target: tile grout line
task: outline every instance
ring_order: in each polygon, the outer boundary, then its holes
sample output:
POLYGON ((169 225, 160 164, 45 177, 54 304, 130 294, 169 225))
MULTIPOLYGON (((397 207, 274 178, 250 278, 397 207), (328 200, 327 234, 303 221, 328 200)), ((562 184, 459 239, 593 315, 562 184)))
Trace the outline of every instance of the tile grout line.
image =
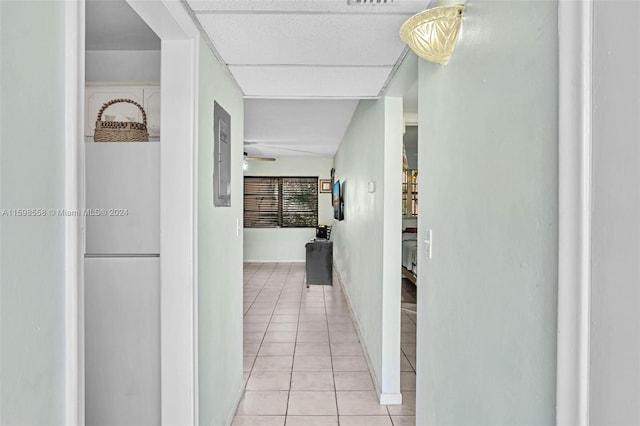
MULTIPOLYGON (((259 343, 258 348, 250 369, 248 378, 247 379, 247 384, 253 373, 253 369, 257 360, 258 355, 264 341, 269 324, 270 326, 272 316, 275 309, 275 305, 269 318, 269 322, 267 324, 267 328, 264 333, 262 338, 259 343)), ((273 268, 269 274, 269 275, 264 281, 263 285, 258 293, 255 298, 247 312, 249 311, 255 302, 255 301, 260 295, 264 289, 268 280, 269 280, 277 266, 273 268)), ((260 268, 265 265, 263 263, 260 268)), ((246 383, 245 385, 245 393, 246 391, 246 383)), ((244 329, 244 323, 243 326, 244 329)), ((244 351, 243 354, 244 357, 244 351)), ((244 317, 243 320, 244 322, 244 317)))
MULTIPOLYGON (((326 295, 326 287, 323 287, 323 300, 325 312, 325 320, 327 327, 327 332, 329 353, 331 365, 331 370, 333 381, 334 394, 336 407, 336 414, 337 422, 338 426, 340 426, 340 414, 338 406, 338 402, 337 391, 335 380, 335 373, 333 359, 333 355, 331 343, 331 335, 330 331, 328 317, 329 319, 329 314, 327 310, 326 295)), ((332 284, 333 282, 333 276, 332 278, 332 284)))
MULTIPOLYGON (((277 301, 273 309, 268 321, 267 326, 264 333, 262 338, 259 343, 257 351, 250 368, 249 374, 247 378, 247 382, 245 384, 245 394, 247 390, 246 387, 250 378, 252 377, 255 364, 259 355, 260 350, 264 341, 268 329, 274 314, 275 309, 277 305, 277 301)), ((256 296, 256 300, 265 288, 269 280, 273 274, 276 269, 278 264, 276 264, 269 274, 269 276, 264 279, 264 283, 260 290, 256 296)), ((278 302, 282 292, 282 288, 278 297, 278 302)), ((263 263, 260 268, 265 265, 263 263)), ((244 355, 244 348, 243 350, 243 357, 244 355)), ((288 270, 287 276, 289 272, 288 270)), ((254 302, 253 301, 252 306, 254 302)))
MULTIPOLYGON (((297 338, 300 321, 300 313, 302 302, 302 293, 299 299, 298 319, 296 323, 296 327, 294 347, 292 358, 292 362, 291 366, 290 377, 289 389, 287 395, 287 402, 285 412, 285 426, 287 422, 288 416, 289 403, 291 394, 292 386, 293 375, 294 369, 298 339, 297 338)), ((287 277, 288 278, 291 271, 291 263, 290 268, 287 277)), ((288 280, 285 278, 285 283, 282 285, 284 286, 288 280)), ((304 284, 304 277, 303 279, 303 286, 304 284)))
MULTIPOLYGON (((284 277, 271 284, 276 288, 268 287, 272 290, 279 288, 275 301, 275 305, 271 312, 266 322, 266 328, 265 333, 259 343, 258 350, 252 364, 249 372, 247 381, 255 371, 254 370, 258 355, 264 343, 266 343, 266 334, 273 323, 277 308, 283 301, 283 297, 294 300, 286 301, 287 304, 295 301, 295 297, 298 297, 298 307, 293 349, 292 361, 290 369, 290 377, 284 415, 284 422, 288 425, 290 415, 288 411, 290 404, 292 389, 295 360, 297 355, 297 349, 302 342, 299 341, 299 334, 302 328, 301 316, 303 312, 305 302, 311 305, 305 307, 313 312, 307 312, 307 315, 317 315, 312 311, 317 308, 317 296, 313 293, 304 291, 304 274, 302 274, 302 288, 300 288, 300 278, 296 278, 300 271, 291 264, 286 264, 284 270, 284 277)), ((329 302, 336 303, 336 299, 335 288, 324 285, 322 287, 322 299, 327 339, 327 346, 331 368, 331 376, 333 380, 333 391, 335 400, 336 416, 336 420, 338 425, 342 424, 338 405, 336 375, 333 350, 332 346, 333 340, 330 333, 329 308, 329 302)), ((263 282, 252 304, 260 301, 260 297, 265 297, 269 280, 273 278, 274 274, 280 275, 281 269, 275 267, 270 271, 266 277, 262 278, 263 282)), ((387 405, 384 416, 388 416, 389 422, 388 424, 394 426, 399 420, 394 419, 387 405)), ((349 310, 346 314, 353 324, 352 314, 349 310)), ((256 416, 261 417, 281 416, 274 414, 256 416)), ((320 326, 312 326, 309 332, 315 331, 320 326)), ((335 306, 332 306, 334 314, 342 315, 341 311, 335 312, 335 306)), ((328 414, 321 414, 306 414, 309 416, 323 416, 328 414)), ((309 336, 309 338, 313 337, 309 343, 311 344, 317 338, 314 336, 309 336)), ((408 358, 403 348, 402 350, 403 357, 408 358)), ((344 297, 341 287, 339 296, 344 297)), ((398 413, 399 416, 406 416, 409 414, 398 413)), ((363 347, 358 338, 359 347, 363 347)), ((341 331, 338 327, 337 331, 339 335, 341 331)), ((367 369, 368 374, 371 375, 371 371, 367 369)), ((409 363, 412 368, 414 373, 413 365, 409 363)), ((305 355, 313 355, 310 352, 305 355)), ((358 415, 367 416, 364 413, 358 415)), ((268 297, 274 297, 272 294, 268 297)), ((304 386, 302 390, 307 389, 304 386)), ((254 271, 254 275, 258 272, 254 271)), ((282 329, 286 331, 286 327, 282 329)))
MULTIPOLYGON (((243 321, 246 316, 247 316, 249 311, 253 306, 255 302, 255 300, 259 297, 261 293, 264 289, 266 283, 273 273, 273 270, 276 268, 272 269, 268 277, 265 279, 263 284, 251 303, 247 311, 248 312, 243 315, 243 321)), ((244 292, 244 287, 247 285, 244 282, 243 287, 243 294, 244 292)), ((261 269, 264 264, 265 263, 261 264, 261 265, 259 269, 261 269)), ((257 272, 257 269, 254 273, 254 277, 257 272)), ((251 280, 247 281, 248 282, 251 280)))

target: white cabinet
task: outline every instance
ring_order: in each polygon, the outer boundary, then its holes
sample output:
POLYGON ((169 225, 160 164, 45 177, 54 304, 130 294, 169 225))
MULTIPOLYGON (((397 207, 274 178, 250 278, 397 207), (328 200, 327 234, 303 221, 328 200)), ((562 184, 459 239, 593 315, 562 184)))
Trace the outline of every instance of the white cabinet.
MULTIPOLYGON (((160 385, 160 142, 152 141, 143 143, 127 142, 94 143, 92 138, 85 145, 86 217, 85 279, 84 283, 85 349, 85 416, 87 425, 161 425, 160 385)), ((111 99, 125 97, 153 106, 149 110, 159 113, 159 88, 123 87, 95 87, 87 93, 87 115, 97 113, 103 103, 111 99)), ((115 113, 136 114, 135 110, 114 109, 115 113)), ((127 108, 130 104, 116 104, 127 108)))
MULTIPOLYGON (((85 136, 92 141, 98 112, 105 103, 114 99, 130 99, 138 103, 144 108, 147 115, 147 125, 149 136, 151 140, 159 140, 160 134, 160 86, 113 86, 91 85, 85 87, 85 136)), ((135 121, 142 122, 142 115, 139 109, 135 105, 128 103, 118 103, 108 107, 103 114, 102 120, 107 120, 106 115, 130 117, 135 121)))
POLYGON ((126 254, 136 255, 147 254, 156 254, 160 252, 160 214, 160 142, 138 143, 124 142, 102 143, 87 142, 86 147, 86 207, 95 214, 88 215, 86 219, 86 253, 93 255, 126 254))

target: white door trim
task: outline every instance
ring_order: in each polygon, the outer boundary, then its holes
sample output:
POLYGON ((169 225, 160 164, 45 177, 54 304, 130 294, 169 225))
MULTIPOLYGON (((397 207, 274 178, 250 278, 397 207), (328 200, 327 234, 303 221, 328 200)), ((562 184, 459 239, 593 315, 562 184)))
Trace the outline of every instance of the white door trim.
POLYGON ((403 397, 401 393, 400 375, 401 311, 402 288, 398 279, 398 271, 401 271, 402 248, 401 243, 402 217, 401 209, 395 208, 402 203, 402 137, 404 129, 403 124, 403 98, 387 96, 378 101, 384 103, 385 124, 384 129, 384 175, 382 184, 383 190, 378 196, 384 196, 383 252, 382 303, 381 364, 380 377, 376 378, 379 394, 380 404, 402 404, 403 397))
MULTIPOLYGON (((65 112, 65 193, 64 209, 68 211, 82 211, 85 205, 84 192, 84 155, 83 130, 85 23, 85 0, 65 2, 65 84, 64 92, 65 112)), ((84 278, 84 216, 65 216, 65 425, 84 425, 84 305, 83 300, 84 278)))
POLYGON ((146 0, 126 0, 160 38, 162 43, 161 62, 161 116, 160 243, 161 303, 160 312, 161 334, 161 425, 195 425, 198 421, 197 353, 197 262, 197 217, 195 183, 197 164, 195 160, 196 138, 196 118, 198 53, 200 36, 183 3, 175 0, 150 1, 146 0))
POLYGON ((592 134, 592 70, 593 0, 559 0, 558 26, 559 30, 559 231, 558 298, 557 368, 556 389, 556 421, 558 425, 585 425, 589 423, 589 336, 591 269, 591 214, 592 192, 591 178, 592 134))

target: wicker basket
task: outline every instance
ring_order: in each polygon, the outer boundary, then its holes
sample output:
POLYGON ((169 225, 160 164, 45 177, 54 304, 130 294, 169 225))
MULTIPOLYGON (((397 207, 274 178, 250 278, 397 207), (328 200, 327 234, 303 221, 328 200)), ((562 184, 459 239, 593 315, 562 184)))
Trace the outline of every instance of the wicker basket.
POLYGON ((94 138, 94 142, 147 142, 149 139, 147 128, 147 119, 146 114, 142 106, 130 99, 114 99, 104 104, 99 111, 95 127, 94 138), (102 121, 103 113, 110 105, 121 102, 130 103, 138 107, 142 113, 143 123, 135 122, 109 121, 102 121))

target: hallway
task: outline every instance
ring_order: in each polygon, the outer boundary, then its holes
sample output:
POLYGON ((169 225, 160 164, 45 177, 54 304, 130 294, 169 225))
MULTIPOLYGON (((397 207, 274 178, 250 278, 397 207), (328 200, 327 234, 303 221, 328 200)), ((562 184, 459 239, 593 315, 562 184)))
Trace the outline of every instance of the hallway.
MULTIPOLYGON (((403 355, 401 366, 401 387, 405 404, 385 406, 379 404, 369 370, 344 295, 334 275, 334 286, 312 286, 308 289, 304 286, 305 263, 246 263, 244 268, 244 375, 246 390, 233 423, 236 426, 258 425, 262 426, 281 425, 329 426, 336 425, 398 426, 415 424, 415 371, 410 362, 403 355)), ((412 346, 415 358, 415 323, 403 313, 403 351, 412 346)))

